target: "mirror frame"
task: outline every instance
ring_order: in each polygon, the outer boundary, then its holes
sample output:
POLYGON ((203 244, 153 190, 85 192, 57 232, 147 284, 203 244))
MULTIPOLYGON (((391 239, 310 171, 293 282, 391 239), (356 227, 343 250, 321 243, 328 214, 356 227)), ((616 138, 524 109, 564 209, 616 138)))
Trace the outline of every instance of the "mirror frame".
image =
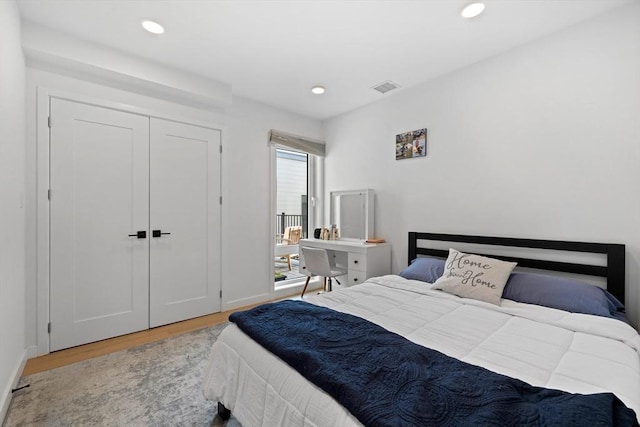
POLYGON ((365 189, 361 190, 354 190, 334 191, 330 192, 330 226, 335 224, 339 231, 339 240, 365 241, 374 237, 374 190, 370 189, 365 189), (361 225, 361 229, 364 234, 364 238, 346 237, 342 236, 342 229, 340 224, 336 222, 336 218, 340 216, 336 211, 338 204, 334 201, 342 196, 361 195, 363 199, 363 212, 364 224, 361 225))

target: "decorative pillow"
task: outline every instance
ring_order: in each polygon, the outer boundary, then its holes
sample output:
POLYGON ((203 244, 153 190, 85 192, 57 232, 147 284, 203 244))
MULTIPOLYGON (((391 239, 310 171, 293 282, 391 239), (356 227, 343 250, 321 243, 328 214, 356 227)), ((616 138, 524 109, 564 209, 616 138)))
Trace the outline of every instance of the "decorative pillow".
POLYGON ((398 274, 407 279, 423 281, 429 283, 433 283, 444 274, 444 270, 445 260, 436 258, 423 257, 412 260, 410 265, 398 274))
POLYGON ((446 261, 444 274, 434 284, 433 289, 438 289, 463 297, 475 299, 499 305, 503 290, 511 272, 517 263, 503 261, 477 255, 463 253, 453 249, 449 249, 449 255, 446 261))
POLYGON ((582 313, 619 319, 624 311, 624 305, 608 292, 600 287, 571 279, 547 275, 523 272, 514 272, 509 279, 504 289, 503 298, 525 303, 540 305, 576 313, 582 313))

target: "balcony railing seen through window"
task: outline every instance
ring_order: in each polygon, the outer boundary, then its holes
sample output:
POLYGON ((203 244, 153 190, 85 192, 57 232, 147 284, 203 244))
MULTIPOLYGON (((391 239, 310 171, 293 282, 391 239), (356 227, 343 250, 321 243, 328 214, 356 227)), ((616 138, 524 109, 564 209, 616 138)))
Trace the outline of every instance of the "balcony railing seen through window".
POLYGON ((302 238, 307 238, 307 216, 298 214, 287 214, 283 212, 276 215, 276 234, 280 236, 284 234, 284 230, 288 227, 293 226, 302 226, 302 238))

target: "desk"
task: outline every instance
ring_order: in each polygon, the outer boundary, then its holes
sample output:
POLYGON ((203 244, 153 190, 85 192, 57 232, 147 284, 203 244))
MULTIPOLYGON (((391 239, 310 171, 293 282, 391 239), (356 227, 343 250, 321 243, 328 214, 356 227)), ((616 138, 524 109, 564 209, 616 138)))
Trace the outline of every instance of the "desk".
MULTIPOLYGON (((310 247, 326 249, 328 251, 330 260, 337 266, 347 269, 347 282, 342 284, 345 286, 351 286, 364 282, 367 278, 389 274, 391 271, 391 243, 369 244, 358 241, 338 240, 302 239, 298 242, 300 247, 310 247)), ((308 275, 301 250, 299 260, 300 264, 299 271, 303 274, 308 275)))

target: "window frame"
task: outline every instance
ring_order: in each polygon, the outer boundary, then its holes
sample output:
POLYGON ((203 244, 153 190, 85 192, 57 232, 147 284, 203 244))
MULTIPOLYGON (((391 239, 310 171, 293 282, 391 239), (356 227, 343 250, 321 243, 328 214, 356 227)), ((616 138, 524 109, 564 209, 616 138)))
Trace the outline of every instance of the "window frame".
MULTIPOLYGON (((324 192, 324 158, 310 153, 303 153, 308 155, 307 160, 307 228, 307 236, 312 238, 314 229, 321 226, 324 221, 324 201, 322 196, 324 192)), ((277 207, 277 149, 302 152, 287 146, 276 144, 270 144, 269 150, 270 160, 270 192, 269 225, 270 237, 269 241, 270 267, 269 277, 273 277, 275 269, 274 260, 276 225, 273 217, 277 207)), ((301 279, 280 285, 276 281, 271 281, 269 293, 271 299, 285 297, 302 291, 305 280, 301 279)), ((310 285, 320 284, 320 278, 312 278, 310 285)))

